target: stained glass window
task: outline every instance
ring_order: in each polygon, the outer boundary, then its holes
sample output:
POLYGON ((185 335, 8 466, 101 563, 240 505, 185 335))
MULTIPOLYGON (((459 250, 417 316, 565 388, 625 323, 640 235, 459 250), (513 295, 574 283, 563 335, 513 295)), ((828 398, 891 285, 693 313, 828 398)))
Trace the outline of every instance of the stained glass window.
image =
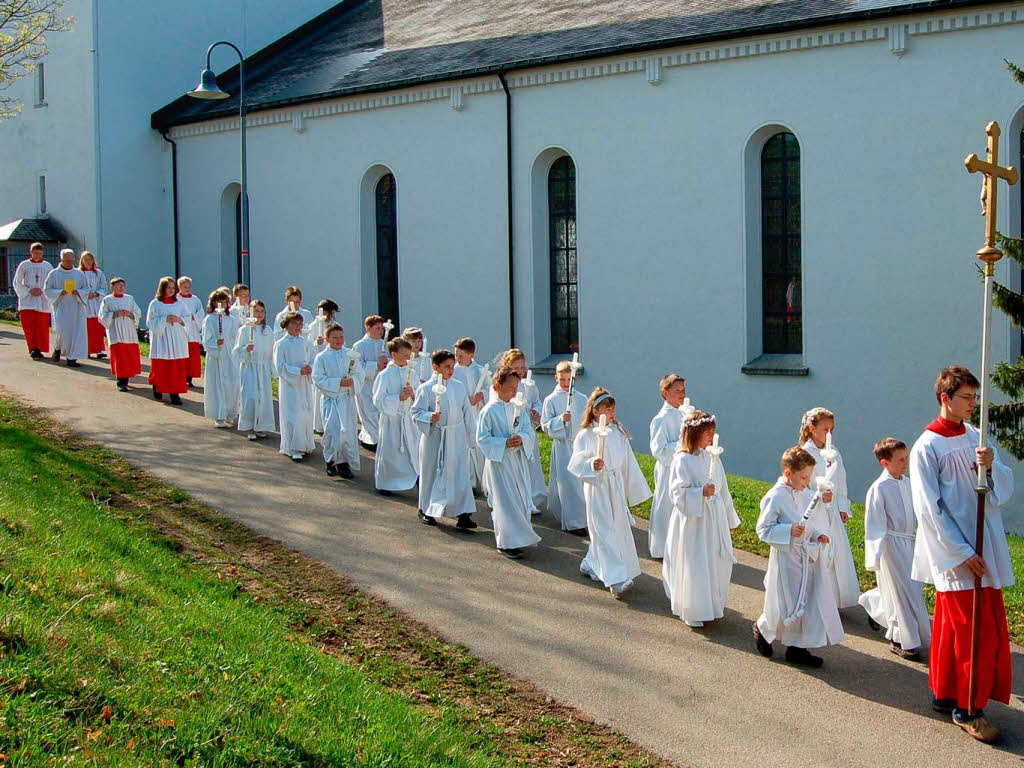
POLYGON ((773 135, 764 146, 761 157, 762 240, 762 282, 763 352, 767 354, 800 354, 802 350, 801 224, 800 219, 800 150, 798 141, 793 134, 786 132, 773 135))
POLYGON ((576 225, 576 188, 575 167, 571 157, 563 156, 552 165, 548 177, 549 235, 550 239, 551 349, 552 354, 565 354, 579 351, 577 246, 576 225))
POLYGON ((397 216, 396 207, 396 182, 394 176, 388 173, 379 180, 376 187, 376 245, 377 267, 377 314, 391 320, 396 328, 402 327, 399 316, 398 289, 397 216))

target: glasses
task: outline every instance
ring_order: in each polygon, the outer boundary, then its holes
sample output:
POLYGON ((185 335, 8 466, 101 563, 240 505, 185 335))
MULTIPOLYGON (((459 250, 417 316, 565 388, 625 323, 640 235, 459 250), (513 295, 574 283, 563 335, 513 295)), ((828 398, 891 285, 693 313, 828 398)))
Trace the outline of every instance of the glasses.
POLYGON ((975 394, 968 395, 958 394, 954 394, 953 397, 956 398, 961 398, 971 403, 977 403, 977 395, 975 394))

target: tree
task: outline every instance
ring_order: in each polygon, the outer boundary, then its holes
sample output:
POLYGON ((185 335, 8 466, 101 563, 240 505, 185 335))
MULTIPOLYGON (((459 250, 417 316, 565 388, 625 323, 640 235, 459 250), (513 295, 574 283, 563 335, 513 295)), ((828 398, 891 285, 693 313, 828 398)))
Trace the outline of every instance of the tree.
MULTIPOLYGON (((989 417, 996 440, 1016 459, 1024 461, 1024 356, 1019 356, 1014 363, 999 362, 992 373, 992 381, 1007 398, 1007 403, 993 404, 989 406, 989 417)), ((1019 329, 1024 328, 1024 295, 996 281, 993 291, 993 304, 1009 317, 1013 325, 1019 329)), ((1007 257, 1024 270, 1024 239, 1005 236, 999 233, 998 242, 1007 257)), ((1024 70, 1007 60, 1008 70, 1018 84, 1024 85, 1024 70)), ((1011 137, 1011 147, 1015 143, 1011 137)))
POLYGON ((63 14, 64 0, 0 0, 0 120, 12 117, 20 111, 22 103, 16 98, 3 93, 18 80, 36 70, 39 61, 48 53, 46 33, 69 30, 74 18, 63 14))

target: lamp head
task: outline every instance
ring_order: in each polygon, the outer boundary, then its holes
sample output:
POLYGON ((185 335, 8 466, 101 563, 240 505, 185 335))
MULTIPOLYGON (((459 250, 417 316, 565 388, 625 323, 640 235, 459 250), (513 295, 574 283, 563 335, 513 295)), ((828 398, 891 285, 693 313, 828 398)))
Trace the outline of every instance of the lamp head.
POLYGON ((204 69, 201 74, 200 83, 191 91, 187 93, 190 97, 201 99, 220 100, 229 98, 229 94, 221 90, 217 84, 215 73, 209 69, 204 69))

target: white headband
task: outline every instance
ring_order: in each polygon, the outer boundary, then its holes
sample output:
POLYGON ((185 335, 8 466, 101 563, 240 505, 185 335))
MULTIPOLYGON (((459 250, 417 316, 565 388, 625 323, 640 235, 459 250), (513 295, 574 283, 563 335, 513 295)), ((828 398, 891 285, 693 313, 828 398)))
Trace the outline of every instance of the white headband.
POLYGON ((607 399, 613 399, 613 395, 609 392, 605 392, 600 395, 594 402, 592 407, 595 408, 602 402, 607 399))

